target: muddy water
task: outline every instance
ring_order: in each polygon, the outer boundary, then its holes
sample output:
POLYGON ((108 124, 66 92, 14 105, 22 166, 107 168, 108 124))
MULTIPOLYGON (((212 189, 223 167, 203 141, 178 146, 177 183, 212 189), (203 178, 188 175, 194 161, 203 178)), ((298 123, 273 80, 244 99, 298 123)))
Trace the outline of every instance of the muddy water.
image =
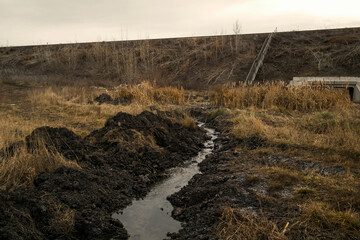
MULTIPOLYGON (((165 199, 169 196, 178 191, 183 187, 187 185, 188 182, 195 174, 200 173, 197 165, 208 155, 213 151, 214 145, 214 141, 217 137, 213 129, 204 128, 211 139, 205 143, 205 147, 197 156, 190 160, 188 162, 185 166, 175 168, 170 170, 170 177, 161 182, 152 189, 144 199, 136 200, 129 206, 122 211, 118 213, 113 214, 113 218, 120 220, 130 236, 129 240, 158 240, 166 238, 168 232, 177 232, 181 227, 181 223, 175 220, 170 216, 173 209, 172 205, 165 199)), ((200 123, 199 126, 202 128, 204 124, 200 123)))

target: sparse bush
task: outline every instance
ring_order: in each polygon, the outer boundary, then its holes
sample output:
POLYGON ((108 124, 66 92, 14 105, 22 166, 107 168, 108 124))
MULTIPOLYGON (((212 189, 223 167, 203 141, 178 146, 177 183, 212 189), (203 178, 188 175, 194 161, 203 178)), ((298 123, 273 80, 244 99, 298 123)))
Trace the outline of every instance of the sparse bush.
POLYGON ((346 44, 357 43, 360 39, 358 34, 347 34, 345 35, 329 37, 330 38, 326 39, 326 42, 341 44, 346 44))

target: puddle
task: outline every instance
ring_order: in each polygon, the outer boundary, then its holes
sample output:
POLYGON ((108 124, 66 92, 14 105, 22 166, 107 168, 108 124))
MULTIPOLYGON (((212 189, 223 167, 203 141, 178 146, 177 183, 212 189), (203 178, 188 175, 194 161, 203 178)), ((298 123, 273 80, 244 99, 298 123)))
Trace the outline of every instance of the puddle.
MULTIPOLYGON (((153 188, 144 199, 136 200, 132 202, 132 204, 120 212, 113 214, 113 218, 120 220, 130 236, 129 240, 158 240, 166 238, 168 232, 178 232, 181 227, 181 223, 173 219, 171 215, 173 208, 169 201, 166 200, 167 197, 178 191, 183 187, 187 185, 189 180, 196 174, 200 172, 197 165, 208 155, 213 151, 214 145, 214 141, 217 137, 213 129, 204 128, 211 139, 204 144, 205 148, 195 157, 188 161, 188 163, 184 166, 175 168, 170 170, 170 177, 156 185, 153 188)), ((204 124, 200 122, 199 127, 203 127, 204 124)))

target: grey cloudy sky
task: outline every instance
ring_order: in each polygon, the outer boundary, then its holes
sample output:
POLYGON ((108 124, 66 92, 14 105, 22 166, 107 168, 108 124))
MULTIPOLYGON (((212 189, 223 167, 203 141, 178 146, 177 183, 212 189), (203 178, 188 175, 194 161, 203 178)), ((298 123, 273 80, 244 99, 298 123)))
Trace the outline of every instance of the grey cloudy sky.
POLYGON ((60 0, 0 0, 0 46, 27 45, 37 44, 78 42, 154 38, 207 35, 231 33, 233 24, 238 20, 242 29, 242 33, 266 32, 273 31, 277 26, 279 31, 303 30, 308 29, 347 27, 360 26, 360 0, 303 0, 299 1, 283 0, 60 0))

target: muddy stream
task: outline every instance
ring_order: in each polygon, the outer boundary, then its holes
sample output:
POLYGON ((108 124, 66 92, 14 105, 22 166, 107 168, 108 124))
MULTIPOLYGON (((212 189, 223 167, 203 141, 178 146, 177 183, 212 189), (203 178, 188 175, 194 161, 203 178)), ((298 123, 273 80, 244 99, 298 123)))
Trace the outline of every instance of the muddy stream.
POLYGON ((174 168, 169 170, 169 177, 156 185, 153 188, 144 199, 134 200, 131 205, 119 212, 113 214, 113 218, 120 220, 130 236, 129 240, 157 240, 166 238, 168 232, 179 232, 182 223, 172 218, 171 214, 173 207, 167 199, 167 197, 178 191, 183 187, 187 185, 189 180, 196 174, 200 173, 198 165, 201 162, 214 150, 214 141, 217 137, 215 130, 204 127, 204 123, 199 123, 198 126, 204 128, 207 134, 211 139, 206 141, 204 144, 205 147, 199 152, 197 156, 191 159, 183 166, 174 168))

